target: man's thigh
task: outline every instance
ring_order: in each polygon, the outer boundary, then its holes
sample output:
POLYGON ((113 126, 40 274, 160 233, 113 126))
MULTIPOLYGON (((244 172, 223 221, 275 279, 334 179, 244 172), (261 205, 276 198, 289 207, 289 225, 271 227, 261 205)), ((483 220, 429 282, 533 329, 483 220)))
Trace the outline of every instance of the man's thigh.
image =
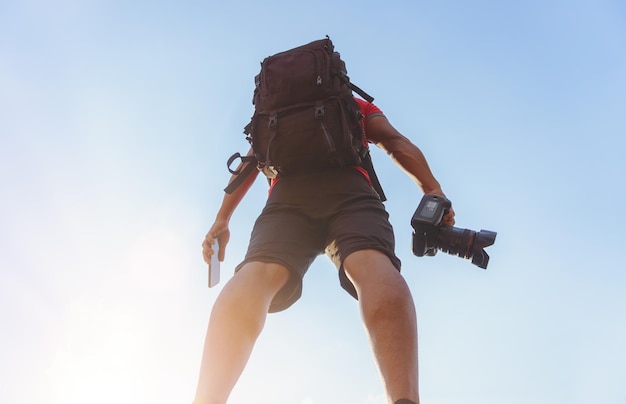
POLYGON ((280 311, 289 307, 300 297, 302 290, 302 280, 309 267, 323 248, 324 238, 319 224, 290 209, 279 209, 269 208, 264 211, 257 220, 253 229, 245 259, 235 270, 239 271, 245 267, 255 263, 276 264, 287 269, 290 275, 288 281, 277 293, 270 308, 270 312, 280 311))

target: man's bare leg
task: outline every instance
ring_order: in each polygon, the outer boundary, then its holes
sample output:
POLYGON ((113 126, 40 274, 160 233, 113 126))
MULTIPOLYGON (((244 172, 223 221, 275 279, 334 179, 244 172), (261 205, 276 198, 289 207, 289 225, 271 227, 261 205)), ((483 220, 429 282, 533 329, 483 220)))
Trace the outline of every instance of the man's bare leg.
POLYGON ((269 307, 273 298, 289 278, 289 272, 283 265, 253 262, 245 265, 234 275, 224 287, 213 306, 206 335, 197 389, 194 404, 225 404, 232 390, 244 369, 257 339, 263 328, 269 307))
POLYGON ((344 261, 344 268, 348 277, 353 283, 358 293, 361 313, 380 372, 382 376, 389 403, 402 399, 407 399, 419 403, 417 345, 417 323, 414 304, 410 291, 404 279, 391 263, 387 255, 375 250, 363 250, 350 254, 344 261))

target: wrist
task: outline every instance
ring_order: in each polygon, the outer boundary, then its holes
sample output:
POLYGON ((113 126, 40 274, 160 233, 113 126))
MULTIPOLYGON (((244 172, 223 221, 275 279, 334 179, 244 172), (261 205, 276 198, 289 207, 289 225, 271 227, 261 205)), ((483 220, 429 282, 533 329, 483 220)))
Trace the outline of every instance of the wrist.
POLYGON ((445 196, 444 192, 442 190, 440 185, 438 184, 427 187, 428 186, 423 186, 423 190, 424 194, 434 194, 438 195, 445 196))
POLYGON ((215 222, 224 223, 228 223, 230 219, 231 215, 231 213, 222 211, 223 210, 219 210, 215 218, 215 222))

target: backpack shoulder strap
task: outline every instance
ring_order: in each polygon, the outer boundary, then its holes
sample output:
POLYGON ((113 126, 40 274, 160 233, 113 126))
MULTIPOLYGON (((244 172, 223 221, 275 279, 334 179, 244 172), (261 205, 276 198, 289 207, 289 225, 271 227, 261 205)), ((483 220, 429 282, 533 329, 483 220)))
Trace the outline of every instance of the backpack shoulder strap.
POLYGON ((385 202, 387 199, 374 168, 369 149, 361 159, 361 163, 362 167, 366 170, 370 178, 373 188, 376 192, 380 198, 381 202, 385 202))
POLYGON ((368 94, 363 90, 351 82, 349 84, 351 89, 358 94, 366 101, 370 103, 374 102, 374 98, 368 94))

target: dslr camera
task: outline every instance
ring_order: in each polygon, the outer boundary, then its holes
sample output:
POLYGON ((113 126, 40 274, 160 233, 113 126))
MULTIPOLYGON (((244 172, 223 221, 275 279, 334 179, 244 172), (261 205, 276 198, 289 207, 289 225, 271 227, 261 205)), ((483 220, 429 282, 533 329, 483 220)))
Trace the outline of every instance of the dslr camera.
POLYGON ((438 250, 467 259, 471 259, 473 264, 486 270, 489 260, 489 256, 483 249, 495 243, 496 232, 482 230, 478 232, 472 230, 457 228, 440 224, 444 215, 451 207, 451 202, 441 195, 425 194, 411 220, 411 225, 413 229, 413 253, 417 256, 435 256, 438 250))

